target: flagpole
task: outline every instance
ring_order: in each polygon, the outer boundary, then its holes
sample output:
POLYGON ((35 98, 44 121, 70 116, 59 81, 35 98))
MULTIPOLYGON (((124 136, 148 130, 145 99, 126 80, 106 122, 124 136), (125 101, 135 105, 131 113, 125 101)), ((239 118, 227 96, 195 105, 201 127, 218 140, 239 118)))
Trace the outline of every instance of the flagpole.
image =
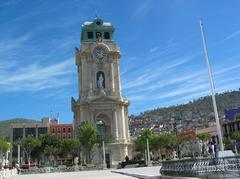
POLYGON ((220 122, 219 119, 217 107, 216 103, 215 94, 214 84, 212 76, 211 67, 209 62, 208 51, 207 49, 205 35, 203 27, 203 24, 200 20, 200 26, 202 38, 204 51, 205 55, 205 59, 207 64, 208 70, 208 75, 210 83, 212 96, 212 99, 214 111, 216 123, 217 131, 219 142, 220 151, 222 151, 224 150, 223 143, 221 128, 220 122))

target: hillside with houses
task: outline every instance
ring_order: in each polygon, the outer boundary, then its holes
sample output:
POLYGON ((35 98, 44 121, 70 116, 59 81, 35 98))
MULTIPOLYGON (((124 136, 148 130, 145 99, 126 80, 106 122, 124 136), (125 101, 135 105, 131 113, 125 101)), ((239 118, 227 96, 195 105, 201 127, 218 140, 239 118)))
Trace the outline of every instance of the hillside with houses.
MULTIPOLYGON (((215 121, 213 109, 212 104, 212 100, 211 96, 207 96, 191 101, 186 104, 182 104, 163 108, 159 108, 143 112, 139 115, 131 115, 129 118, 130 132, 131 136, 135 136, 141 132, 142 128, 152 128, 157 133, 173 132, 176 127, 178 131, 180 131, 195 128, 201 128, 208 127, 209 123, 215 121)), ((229 109, 236 108, 240 107, 240 90, 236 91, 230 91, 222 93, 216 95, 216 98, 219 115, 221 121, 225 120, 224 110, 229 109)))

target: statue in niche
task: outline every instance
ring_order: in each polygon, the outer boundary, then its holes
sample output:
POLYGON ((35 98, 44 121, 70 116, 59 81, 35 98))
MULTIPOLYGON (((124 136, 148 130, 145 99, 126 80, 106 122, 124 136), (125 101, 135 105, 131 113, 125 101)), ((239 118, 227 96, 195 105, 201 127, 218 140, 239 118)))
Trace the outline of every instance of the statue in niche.
POLYGON ((102 74, 101 73, 98 79, 97 84, 98 88, 102 89, 103 87, 103 83, 104 79, 102 74))
POLYGON ((97 32, 96 35, 96 41, 98 42, 102 42, 102 36, 101 32, 97 32))

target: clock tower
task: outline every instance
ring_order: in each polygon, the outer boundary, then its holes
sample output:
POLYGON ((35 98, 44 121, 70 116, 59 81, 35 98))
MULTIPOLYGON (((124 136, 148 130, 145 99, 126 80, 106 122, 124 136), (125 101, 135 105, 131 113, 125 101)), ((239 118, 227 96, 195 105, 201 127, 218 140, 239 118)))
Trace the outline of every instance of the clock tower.
POLYGON ((124 161, 126 156, 131 157, 130 146, 131 141, 130 140, 128 120, 128 107, 129 103, 128 99, 121 94, 120 67, 120 60, 121 54, 114 38, 114 28, 112 24, 108 22, 103 22, 103 20, 99 18, 95 18, 93 22, 84 22, 81 31, 81 39, 80 41, 81 45, 80 49, 76 48, 76 63, 78 72, 79 94, 79 98, 76 100, 72 97, 72 110, 74 114, 74 125, 76 130, 82 121, 88 121, 95 124, 99 121, 103 122, 105 131, 105 135, 111 135, 115 140, 111 143, 106 145, 106 158, 108 165, 113 166, 117 165, 120 161, 124 161))

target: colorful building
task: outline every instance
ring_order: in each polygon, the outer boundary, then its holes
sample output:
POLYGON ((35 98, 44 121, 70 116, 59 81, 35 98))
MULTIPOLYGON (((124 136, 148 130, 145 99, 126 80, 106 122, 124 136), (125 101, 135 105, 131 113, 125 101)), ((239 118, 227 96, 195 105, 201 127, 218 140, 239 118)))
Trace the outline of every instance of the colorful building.
POLYGON ((74 139, 74 135, 73 126, 72 124, 52 124, 54 125, 50 125, 50 127, 49 134, 52 135, 56 136, 57 138, 67 140, 72 139, 72 140, 74 139))

